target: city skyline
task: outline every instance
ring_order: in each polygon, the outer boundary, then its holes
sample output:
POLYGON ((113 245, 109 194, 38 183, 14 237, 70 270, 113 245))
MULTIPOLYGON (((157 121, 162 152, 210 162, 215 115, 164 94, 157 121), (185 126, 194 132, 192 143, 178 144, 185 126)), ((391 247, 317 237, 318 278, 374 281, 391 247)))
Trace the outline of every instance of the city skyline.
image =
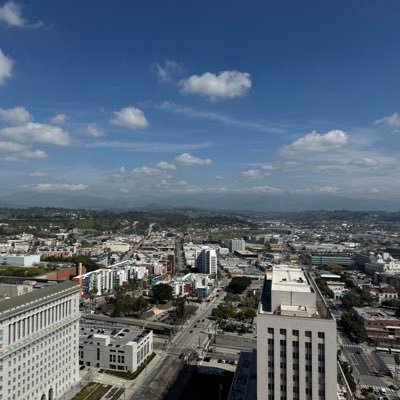
POLYGON ((399 139, 400 122, 397 39, 400 29, 396 18, 400 9, 398 2, 361 1, 326 3, 312 1, 306 6, 289 0, 278 4, 255 2, 246 8, 240 2, 188 4, 178 1, 158 5, 100 1, 95 6, 73 2, 55 4, 48 2, 2 1, 0 5, 0 169, 2 197, 20 193, 49 196, 73 195, 146 200, 191 196, 199 198, 269 197, 279 202, 282 196, 302 197, 305 208, 315 208, 307 199, 312 197, 366 199, 385 209, 384 201, 396 202, 400 198, 399 139))

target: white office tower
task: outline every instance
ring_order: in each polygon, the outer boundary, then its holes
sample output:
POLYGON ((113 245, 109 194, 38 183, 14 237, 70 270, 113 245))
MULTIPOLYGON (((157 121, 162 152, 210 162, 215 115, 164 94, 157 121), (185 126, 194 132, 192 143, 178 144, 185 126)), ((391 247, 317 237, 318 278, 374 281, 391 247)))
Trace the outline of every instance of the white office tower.
POLYGON ((287 266, 274 266, 272 272, 268 272, 265 281, 257 318, 257 400, 329 400, 336 399, 337 383, 337 376, 336 323, 316 289, 315 283, 299 268, 291 268, 287 266))
POLYGON ((69 281, 46 286, 42 284, 40 289, 35 289, 31 292, 5 300, 0 301, 0 400, 53 400, 60 399, 74 385, 79 382, 79 285, 69 281))
POLYGON ((217 256, 216 251, 217 250, 206 247, 202 249, 202 250, 197 256, 196 262, 196 266, 199 272, 211 275, 217 274, 217 256))
POLYGON ((246 244, 244 240, 242 239, 232 239, 230 240, 229 249, 231 253, 234 253, 236 251, 242 252, 245 251, 245 246, 246 244))

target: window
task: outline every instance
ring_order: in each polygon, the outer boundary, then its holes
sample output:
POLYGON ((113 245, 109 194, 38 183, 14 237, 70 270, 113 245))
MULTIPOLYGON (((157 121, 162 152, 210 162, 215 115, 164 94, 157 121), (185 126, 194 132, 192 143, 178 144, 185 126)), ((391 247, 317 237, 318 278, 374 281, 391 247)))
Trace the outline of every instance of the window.
POLYGON ((325 337, 325 333, 323 332, 318 332, 318 338, 320 338, 324 339, 325 337))
POLYGON ((311 339, 311 331, 305 331, 305 337, 310 337, 311 339))
POLYGON ((273 334, 274 332, 274 328, 268 328, 268 333, 273 334))

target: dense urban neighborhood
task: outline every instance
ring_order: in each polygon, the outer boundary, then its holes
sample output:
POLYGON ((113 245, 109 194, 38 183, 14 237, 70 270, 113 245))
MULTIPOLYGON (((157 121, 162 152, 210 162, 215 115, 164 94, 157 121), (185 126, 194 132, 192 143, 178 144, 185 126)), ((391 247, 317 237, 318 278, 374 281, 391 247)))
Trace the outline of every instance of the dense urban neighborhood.
POLYGON ((299 393, 317 393, 330 399, 398 399, 400 359, 400 260, 399 215, 394 213, 318 212, 283 214, 228 214, 190 209, 137 212, 107 212, 48 208, 22 210, 0 209, 0 283, 3 353, 3 393, 16 393, 16 398, 100 399, 104 397, 114 399, 183 399, 197 385, 206 385, 211 398, 238 399, 269 399, 268 392, 284 398, 302 398, 299 393), (44 352, 49 359, 47 369, 39 368, 35 351, 44 352), (22 375, 21 370, 32 364, 31 375, 22 375), (295 345, 307 350, 297 353, 295 345), (287 341, 289 329, 294 340, 287 341), (23 386, 15 384, 24 376, 23 386), (272 355, 281 348, 281 357, 272 355), (305 361, 306 369, 299 367, 305 361), (292 375, 293 383, 286 380, 292 375))

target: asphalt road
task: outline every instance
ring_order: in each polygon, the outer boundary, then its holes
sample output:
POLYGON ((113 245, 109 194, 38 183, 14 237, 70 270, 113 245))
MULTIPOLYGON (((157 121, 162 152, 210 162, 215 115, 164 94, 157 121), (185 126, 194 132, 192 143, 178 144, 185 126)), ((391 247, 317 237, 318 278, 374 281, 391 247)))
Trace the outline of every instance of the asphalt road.
MULTIPOLYGON (((156 381, 161 377, 168 376, 171 367, 171 363, 178 358, 181 353, 189 353, 194 350, 201 351, 208 339, 208 334, 213 331, 213 322, 206 318, 211 315, 211 310, 219 304, 223 299, 225 293, 221 291, 218 298, 213 294, 209 302, 202 303, 197 311, 185 324, 169 342, 164 353, 160 358, 159 361, 147 374, 140 384, 135 387, 135 393, 130 396, 127 400, 139 400, 146 390, 148 391, 152 383, 156 381), (201 348, 197 348, 200 342, 201 348)), ((226 279, 221 283, 224 285, 228 284, 226 279)))

